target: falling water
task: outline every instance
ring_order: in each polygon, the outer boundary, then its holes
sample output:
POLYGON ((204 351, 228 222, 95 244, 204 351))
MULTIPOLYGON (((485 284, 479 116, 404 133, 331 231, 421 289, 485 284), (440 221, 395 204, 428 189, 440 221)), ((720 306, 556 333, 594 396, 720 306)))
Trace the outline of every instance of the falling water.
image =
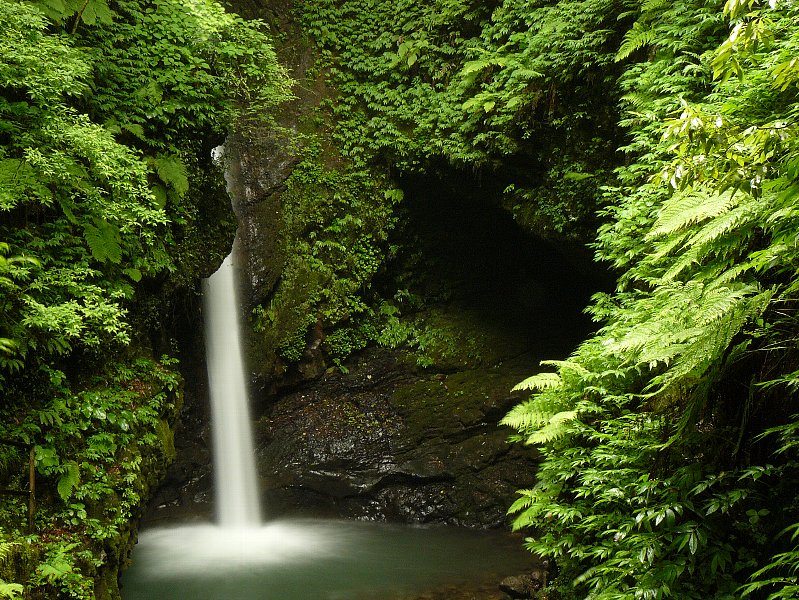
POLYGON ((206 356, 211 400, 217 514, 219 525, 226 528, 258 527, 261 521, 247 391, 241 352, 234 252, 226 258, 220 268, 205 283, 204 295, 206 356))

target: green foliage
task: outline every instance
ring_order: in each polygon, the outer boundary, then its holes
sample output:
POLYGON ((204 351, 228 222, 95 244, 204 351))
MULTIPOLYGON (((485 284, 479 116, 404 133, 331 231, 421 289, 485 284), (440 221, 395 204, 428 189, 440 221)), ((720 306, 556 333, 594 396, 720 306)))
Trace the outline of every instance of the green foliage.
POLYGON ((58 494, 65 503, 69 501, 73 491, 80 484, 80 468, 77 462, 73 461, 67 461, 62 467, 64 472, 58 481, 57 488, 58 494))
POLYGON ((263 113, 286 97, 286 80, 258 23, 247 23, 211 2, 193 4, 189 12, 179 2, 155 5, 133 2, 116 5, 113 21, 93 3, 80 3, 80 8, 49 2, 48 13, 67 28, 66 20, 94 25, 71 37, 50 31, 45 17, 31 5, 4 0, 0 6, 3 39, 0 57, 0 78, 6 91, 0 103, 0 209, 5 214, 0 233, 6 253, 39 259, 3 278, 8 291, 0 307, 4 354, 13 346, 14 359, 7 367, 19 368, 29 353, 67 354, 77 345, 90 347, 129 342, 126 304, 135 294, 131 283, 175 267, 169 255, 189 217, 189 165, 196 161, 191 141, 226 132, 235 123, 263 113), (24 289, 12 283, 24 281, 24 289), (180 60, 161 60, 176 55, 180 60))
POLYGON ((513 0, 491 4, 480 2, 373 2, 352 0, 308 3, 301 8, 303 24, 321 50, 329 81, 340 93, 329 105, 327 121, 337 124, 330 134, 344 156, 358 166, 386 162, 403 171, 433 170, 445 162, 459 168, 493 171, 507 192, 503 203, 523 225, 539 232, 579 238, 593 225, 594 211, 602 200, 600 186, 611 179, 615 130, 613 38, 618 7, 609 2, 573 2, 534 3, 513 0), (562 177, 563 173, 578 172, 584 177, 579 183, 562 177))
POLYGON ((512 510, 515 528, 532 528, 529 549, 558 560, 564 597, 619 598, 795 598, 799 508, 792 500, 797 484, 795 393, 796 389, 796 276, 797 186, 795 118, 795 79, 789 57, 795 48, 797 8, 784 2, 766 6, 730 1, 723 10, 732 21, 728 38, 717 37, 721 8, 699 3, 646 3, 616 54, 619 60, 641 56, 641 62, 630 63, 620 81, 629 115, 622 123, 629 128, 628 163, 617 170, 618 186, 605 188, 610 202, 596 243, 598 257, 611 261, 621 271, 616 293, 596 295, 591 311, 602 328, 553 373, 535 375, 518 386, 537 393, 507 414, 503 422, 519 430, 516 439, 541 446, 544 458, 535 488, 522 491, 512 510))
MULTIPOLYGON (((208 237, 227 235, 231 228, 219 219, 204 227, 228 206, 221 170, 212 166, 208 148, 219 143, 231 130, 269 122, 272 109, 288 96, 288 79, 278 64, 263 26, 228 13, 216 2, 68 0, 0 1, 0 398, 0 436, 34 446, 37 472, 37 536, 28 537, 13 566, 31 598, 92 598, 105 564, 119 564, 129 524, 167 458, 174 453, 169 425, 174 416, 180 378, 163 362, 147 360, 147 325, 162 328, 161 306, 177 286, 191 288, 213 260, 208 237), (135 340, 136 350, 125 350, 135 340)), ((25 511, 17 497, 0 503, 0 525, 11 540, 20 539, 25 511)), ((2 453, 4 487, 24 487, 18 454, 2 453)), ((20 596, 20 584, 0 582, 0 597, 20 596)))
MULTIPOLYGON (((0 598, 11 600, 21 600, 24 589, 20 583, 7 582, 0 579, 0 598)), ((5 541, 0 541, 0 566, 5 565, 17 549, 17 543, 5 541)))
POLYGON ((18 600, 22 598, 22 593, 24 589, 22 585, 17 583, 11 583, 0 580, 0 597, 9 600, 18 600))
POLYGON ((401 191, 388 187, 387 182, 362 169, 329 167, 326 163, 331 157, 325 154, 317 138, 309 136, 300 160, 288 180, 282 198, 282 224, 280 246, 285 259, 280 284, 267 307, 258 307, 255 312, 255 330, 265 336, 269 346, 278 348, 279 355, 288 363, 299 361, 308 345, 322 340, 308 340, 308 330, 318 325, 332 333, 324 340, 324 348, 332 358, 340 360, 363 347, 378 334, 372 323, 375 314, 370 305, 375 293, 370 290, 371 282, 380 267, 388 235, 395 223, 394 206, 401 198, 401 191))
POLYGON ((280 248, 281 276, 267 306, 256 307, 253 321, 264 348, 275 349, 284 362, 297 363, 318 347, 337 362, 371 341, 413 347, 422 363, 431 364, 452 340, 433 329, 404 323, 378 310, 383 299, 371 287, 372 279, 394 254, 386 241, 394 226, 393 206, 401 200, 385 173, 385 167, 402 172, 432 171, 446 164, 471 172, 492 171, 500 185, 502 204, 525 228, 560 237, 584 238, 593 227, 595 207, 603 201, 601 186, 611 180, 616 119, 614 73, 622 71, 614 61, 613 28, 620 8, 609 2, 558 2, 540 6, 514 0, 493 5, 469 1, 421 3, 348 1, 301 3, 296 8, 297 36, 308 36, 321 57, 302 84, 304 90, 334 89, 312 114, 301 118, 302 135, 292 141, 304 147, 280 200, 283 218, 280 248))
MULTIPOLYGON (((29 585, 43 595, 61 593, 66 598, 93 599, 94 578, 107 546, 128 529, 130 520, 137 514, 155 471, 162 468, 172 449, 172 433, 164 419, 172 419, 179 406, 180 376, 170 369, 175 362, 164 357, 160 363, 149 359, 125 356, 117 363, 84 382, 82 389, 73 389, 62 372, 43 367, 36 379, 27 381, 26 387, 33 388, 50 400, 44 401, 28 390, 13 389, 18 400, 15 406, 5 406, 0 417, 0 436, 34 445, 37 474, 37 498, 36 529, 41 534, 27 539, 25 552, 34 566, 29 585)), ((25 511, 18 506, 2 506, 0 514, 4 529, 22 528, 25 511)))
POLYGON ((74 598, 82 600, 90 600, 92 596, 90 587, 87 582, 82 580, 79 571, 76 567, 72 552, 78 547, 78 543, 69 543, 61 542, 52 546, 47 553, 45 561, 38 566, 31 582, 36 586, 42 586, 47 585, 74 598))
POLYGON ((232 123, 243 118, 265 122, 276 105, 287 97, 287 81, 260 23, 247 21, 227 12, 216 2, 205 0, 187 5, 177 0, 155 3, 131 1, 120 2, 115 5, 116 16, 109 26, 82 31, 83 43, 90 47, 94 58, 94 81, 99 84, 92 95, 86 99, 88 111, 132 144, 145 145, 162 153, 149 158, 160 177, 167 183, 179 183, 178 194, 185 181, 174 153, 184 140, 206 136, 210 133, 224 134, 232 123))

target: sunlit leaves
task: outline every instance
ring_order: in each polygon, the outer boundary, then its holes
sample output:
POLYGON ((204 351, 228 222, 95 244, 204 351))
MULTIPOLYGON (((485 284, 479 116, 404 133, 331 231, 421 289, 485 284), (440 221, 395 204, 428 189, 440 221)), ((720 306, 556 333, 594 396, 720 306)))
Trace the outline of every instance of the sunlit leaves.
MULTIPOLYGON (((60 36, 44 33, 48 22, 43 15, 28 4, 4 0, 0 4, 0 84, 4 89, 20 91, 35 102, 59 102, 66 96, 80 96, 88 92, 88 79, 91 69, 85 51, 75 48, 60 36)), ((4 103, 0 107, 0 111, 8 110, 9 105, 4 103)))
POLYGON ((262 121, 269 119, 270 111, 288 96, 288 79, 279 65, 266 35, 258 22, 248 22, 227 12, 217 3, 210 0, 188 3, 177 0, 170 0, 156 6, 132 1, 120 2, 113 23, 102 29, 89 29, 81 32, 85 40, 103 58, 96 64, 95 75, 102 83, 91 97, 91 107, 100 111, 118 127, 126 129, 164 155, 170 154, 184 142, 181 136, 206 135, 209 130, 221 135, 243 115, 262 121))

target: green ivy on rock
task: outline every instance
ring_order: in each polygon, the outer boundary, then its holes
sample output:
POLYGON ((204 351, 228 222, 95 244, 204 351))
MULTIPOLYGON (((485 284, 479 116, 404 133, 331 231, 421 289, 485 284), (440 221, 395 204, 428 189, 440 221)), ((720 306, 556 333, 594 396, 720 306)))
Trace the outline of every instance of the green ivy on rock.
POLYGON ((594 224, 594 211, 604 200, 599 188, 612 179, 617 122, 615 76, 622 71, 614 62, 620 8, 611 2, 500 2, 438 1, 429 3, 348 1, 343 3, 317 2, 300 8, 305 29, 319 45, 328 80, 338 93, 329 103, 329 121, 336 124, 330 135, 344 156, 358 165, 385 164, 405 172, 434 171, 441 162, 457 168, 490 173, 507 187, 503 204, 525 226, 539 234, 585 239, 594 224))

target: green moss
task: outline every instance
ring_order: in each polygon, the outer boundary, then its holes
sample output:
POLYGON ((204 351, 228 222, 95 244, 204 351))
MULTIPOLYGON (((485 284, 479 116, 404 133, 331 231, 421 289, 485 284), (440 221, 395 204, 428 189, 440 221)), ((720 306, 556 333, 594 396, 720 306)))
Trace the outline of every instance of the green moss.
POLYGON ((278 284, 268 301, 255 309, 253 327, 261 339, 254 342, 255 347, 268 352, 270 347, 284 362, 299 362, 308 343, 320 342, 325 337, 321 332, 309 335, 311 328, 320 327, 327 333, 334 332, 324 349, 331 357, 341 359, 362 346, 364 327, 374 315, 370 305, 376 300, 370 284, 385 257, 388 234, 396 222, 392 211, 397 196, 387 192, 387 182, 369 172, 346 166, 331 168, 330 164, 343 162, 332 158, 321 137, 305 136, 300 160, 290 174, 280 198, 281 216, 279 254, 285 258, 278 284))
POLYGON ((399 385, 392 395, 391 402, 397 407, 409 429, 411 439, 422 439, 431 427, 440 428, 443 435, 462 431, 465 424, 472 424, 478 422, 494 409, 505 404, 511 389, 519 379, 519 372, 511 369, 502 370, 494 369, 475 369, 447 375, 442 374, 434 375, 430 379, 399 385))
POLYGON ((169 462, 173 461, 176 456, 176 451, 174 443, 174 432, 167 421, 161 418, 156 425, 155 432, 158 438, 162 454, 165 460, 169 462))

